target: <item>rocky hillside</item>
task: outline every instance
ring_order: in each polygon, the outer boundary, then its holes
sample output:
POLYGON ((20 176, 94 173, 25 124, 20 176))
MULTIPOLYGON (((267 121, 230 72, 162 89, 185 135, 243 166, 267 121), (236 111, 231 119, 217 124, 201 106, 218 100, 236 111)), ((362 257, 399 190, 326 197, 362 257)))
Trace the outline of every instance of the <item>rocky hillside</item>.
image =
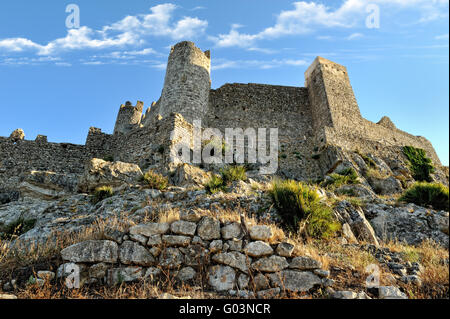
MULTIPOLYGON (((301 183, 260 175, 249 167, 209 167, 203 169, 185 164, 167 169, 155 168, 143 172, 138 165, 94 159, 87 165, 83 175, 66 175, 34 170, 24 177, 17 196, 2 195, 0 205, 0 295, 4 298, 167 298, 190 297, 203 298, 331 298, 348 299, 391 298, 448 298, 449 281, 448 260, 449 235, 448 190, 444 185, 433 183, 417 184, 412 167, 397 165, 394 169, 381 159, 354 153, 320 181, 301 183), (75 290, 67 286, 68 278, 80 286, 75 290)), ((436 181, 448 183, 448 177, 429 175, 436 181)))

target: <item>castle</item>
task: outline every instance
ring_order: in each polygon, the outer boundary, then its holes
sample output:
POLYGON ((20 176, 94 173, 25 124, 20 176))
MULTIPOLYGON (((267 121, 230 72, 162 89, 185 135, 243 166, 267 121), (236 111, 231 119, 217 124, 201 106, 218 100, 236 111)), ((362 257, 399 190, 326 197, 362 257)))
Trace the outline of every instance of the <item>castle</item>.
POLYGON ((16 189, 24 172, 35 170, 61 173, 82 174, 85 161, 93 157, 102 158, 112 158, 117 161, 135 163, 144 168, 168 164, 176 141, 170 140, 170 133, 174 131, 183 134, 192 130, 192 124, 195 119, 202 119, 203 126, 215 128, 223 131, 227 128, 278 128, 280 153, 278 174, 291 178, 302 179, 317 179, 332 171, 345 157, 346 152, 358 152, 375 154, 390 163, 402 156, 401 147, 408 145, 424 149, 437 168, 442 165, 430 142, 423 137, 411 135, 396 128, 388 117, 383 117, 379 123, 370 122, 362 117, 345 67, 318 56, 305 73, 305 87, 293 87, 258 84, 226 84, 217 89, 211 89, 210 71, 211 61, 210 51, 203 52, 191 42, 181 42, 172 47, 167 66, 164 87, 160 99, 143 114, 144 104, 138 101, 135 107, 129 102, 120 107, 113 134, 107 134, 96 128, 90 128, 85 145, 76 145, 65 143, 48 143, 46 136, 38 136, 35 141, 25 140, 14 135, 8 138, 0 136, 0 190, 16 189))

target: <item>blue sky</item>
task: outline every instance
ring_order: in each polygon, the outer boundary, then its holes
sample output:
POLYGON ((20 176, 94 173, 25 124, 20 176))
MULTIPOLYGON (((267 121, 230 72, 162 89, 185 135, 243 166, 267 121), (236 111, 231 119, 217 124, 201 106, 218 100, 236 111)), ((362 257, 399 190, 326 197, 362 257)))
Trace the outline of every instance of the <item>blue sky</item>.
POLYGON ((129 1, 89 0, 55 1, 4 0, 0 4, 0 136, 7 136, 16 128, 23 128, 27 139, 34 139, 37 134, 47 135, 50 141, 84 144, 90 126, 98 127, 111 134, 119 106, 126 101, 144 100, 146 107, 159 98, 164 80, 164 70, 170 46, 182 40, 192 40, 203 50, 212 49, 212 88, 231 82, 303 86, 305 70, 318 54, 346 66, 363 116, 376 123, 383 115, 389 116, 399 128, 413 134, 424 136, 432 142, 445 166, 449 164, 449 35, 448 0, 351 0, 329 1, 236 0, 159 1, 137 0, 129 1), (80 9, 80 28, 68 29, 66 25, 66 7, 75 3, 80 9), (366 21, 373 12, 373 4, 379 8, 379 27, 368 27, 366 21))

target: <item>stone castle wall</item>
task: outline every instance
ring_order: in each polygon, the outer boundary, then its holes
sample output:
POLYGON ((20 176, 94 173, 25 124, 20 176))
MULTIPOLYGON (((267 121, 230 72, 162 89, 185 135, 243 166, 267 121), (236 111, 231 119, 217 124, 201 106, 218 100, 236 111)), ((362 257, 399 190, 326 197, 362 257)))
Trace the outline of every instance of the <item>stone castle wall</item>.
POLYGON ((140 126, 144 104, 142 101, 138 101, 135 107, 130 102, 126 102, 126 104, 121 106, 116 121, 114 130, 114 134, 122 133, 125 134, 136 128, 140 126))

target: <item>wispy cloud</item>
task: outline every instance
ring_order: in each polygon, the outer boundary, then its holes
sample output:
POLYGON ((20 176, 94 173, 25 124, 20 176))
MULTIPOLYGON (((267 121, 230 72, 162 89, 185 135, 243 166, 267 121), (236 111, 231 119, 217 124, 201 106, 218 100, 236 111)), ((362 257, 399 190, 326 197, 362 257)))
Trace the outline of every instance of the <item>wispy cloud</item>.
POLYGON ((290 35, 302 35, 311 33, 320 29, 350 28, 360 26, 363 24, 367 16, 366 8, 370 4, 377 4, 381 6, 386 10, 392 7, 399 9, 408 9, 417 10, 423 14, 418 22, 425 22, 438 19, 447 16, 448 6, 448 0, 348 0, 344 0, 340 6, 336 8, 329 7, 320 3, 301 1, 293 3, 294 9, 282 11, 278 14, 274 25, 266 28, 259 32, 252 34, 240 32, 242 26, 234 23, 228 33, 209 37, 214 42, 217 47, 233 47, 231 46, 246 48, 256 46, 256 42, 260 40, 273 39, 290 35))
POLYGON ((261 60, 234 60, 220 59, 216 59, 211 66, 212 70, 217 70, 234 68, 238 68, 269 69, 286 66, 300 67, 307 66, 308 62, 304 60, 286 59, 261 60))
POLYGON ((435 36, 435 39, 438 40, 449 40, 449 34, 447 33, 448 34, 444 34, 435 36))
POLYGON ((117 22, 103 27, 99 30, 94 30, 86 26, 76 29, 68 30, 66 37, 56 39, 44 44, 36 43, 29 39, 23 38, 12 38, 0 39, 0 51, 19 52, 31 50, 42 56, 53 55, 66 51, 89 49, 121 48, 127 46, 144 45, 146 37, 151 36, 163 36, 175 40, 186 38, 193 38, 204 33, 208 25, 207 21, 199 19, 195 17, 185 17, 173 22, 173 14, 177 7, 176 5, 168 3, 152 7, 149 14, 145 14, 133 16, 128 16, 117 22))
POLYGON ((350 35, 347 38, 347 40, 353 40, 358 39, 363 37, 365 36, 361 33, 354 33, 350 35))

